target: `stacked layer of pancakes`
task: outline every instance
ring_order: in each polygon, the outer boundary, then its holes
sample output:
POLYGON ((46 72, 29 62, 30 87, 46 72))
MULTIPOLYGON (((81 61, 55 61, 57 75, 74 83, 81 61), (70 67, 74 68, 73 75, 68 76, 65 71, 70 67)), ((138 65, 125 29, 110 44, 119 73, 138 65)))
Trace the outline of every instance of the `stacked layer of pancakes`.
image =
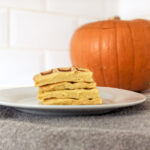
POLYGON ((102 104, 102 100, 99 96, 99 92, 96 88, 96 84, 94 81, 92 76, 93 76, 92 72, 87 69, 80 68, 74 67, 70 67, 66 68, 58 68, 43 72, 34 76, 34 81, 36 86, 39 88, 38 93, 38 99, 40 100, 41 104, 52 105, 95 105, 102 104))

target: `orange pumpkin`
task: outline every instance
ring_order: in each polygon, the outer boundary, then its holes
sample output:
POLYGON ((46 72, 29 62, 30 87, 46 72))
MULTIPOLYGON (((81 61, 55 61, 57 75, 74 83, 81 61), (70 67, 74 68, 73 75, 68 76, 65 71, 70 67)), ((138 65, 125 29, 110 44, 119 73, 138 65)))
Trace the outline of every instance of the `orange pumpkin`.
POLYGON ((87 24, 77 29, 72 38, 71 43, 71 48, 70 52, 72 63, 74 66, 87 68, 94 72, 94 78, 98 86, 105 86, 121 88, 136 91, 140 91, 144 90, 148 88, 150 84, 150 22, 146 20, 141 19, 128 21, 124 20, 119 20, 118 18, 114 20, 110 20, 100 21, 96 22, 87 24))

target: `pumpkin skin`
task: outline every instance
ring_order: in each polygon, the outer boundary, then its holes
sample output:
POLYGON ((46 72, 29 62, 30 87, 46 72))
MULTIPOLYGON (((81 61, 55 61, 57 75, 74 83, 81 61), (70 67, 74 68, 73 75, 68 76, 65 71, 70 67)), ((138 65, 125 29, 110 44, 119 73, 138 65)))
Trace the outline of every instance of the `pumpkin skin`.
POLYGON ((94 79, 98 86, 104 86, 120 88, 130 90, 137 91, 141 91, 146 89, 150 87, 150 27, 150 22, 146 20, 139 19, 137 20, 133 20, 129 21, 123 20, 112 20, 100 21, 92 23, 87 24, 83 26, 76 30, 72 38, 71 42, 70 53, 72 64, 74 66, 86 68, 90 69, 94 75, 94 79))

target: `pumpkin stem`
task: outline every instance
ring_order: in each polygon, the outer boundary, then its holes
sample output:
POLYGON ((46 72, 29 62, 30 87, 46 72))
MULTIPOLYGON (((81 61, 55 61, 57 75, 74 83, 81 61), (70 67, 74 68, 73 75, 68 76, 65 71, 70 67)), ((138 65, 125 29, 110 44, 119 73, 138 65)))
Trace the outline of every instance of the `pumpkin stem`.
POLYGON ((110 20, 120 20, 122 19, 118 16, 114 16, 110 18, 108 19, 110 20))

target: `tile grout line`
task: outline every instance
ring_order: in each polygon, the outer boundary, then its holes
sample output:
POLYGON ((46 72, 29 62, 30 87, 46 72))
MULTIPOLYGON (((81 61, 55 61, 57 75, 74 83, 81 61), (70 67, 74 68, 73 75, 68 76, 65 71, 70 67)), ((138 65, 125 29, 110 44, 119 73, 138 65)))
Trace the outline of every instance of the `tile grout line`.
POLYGON ((43 51, 41 50, 46 49, 48 51, 67 51, 70 49, 64 49, 50 48, 34 48, 30 47, 32 48, 28 47, 29 48, 21 47, 0 47, 0 51, 5 50, 9 50, 7 51, 12 50, 20 50, 20 49, 28 51, 32 50, 35 51, 43 51))

